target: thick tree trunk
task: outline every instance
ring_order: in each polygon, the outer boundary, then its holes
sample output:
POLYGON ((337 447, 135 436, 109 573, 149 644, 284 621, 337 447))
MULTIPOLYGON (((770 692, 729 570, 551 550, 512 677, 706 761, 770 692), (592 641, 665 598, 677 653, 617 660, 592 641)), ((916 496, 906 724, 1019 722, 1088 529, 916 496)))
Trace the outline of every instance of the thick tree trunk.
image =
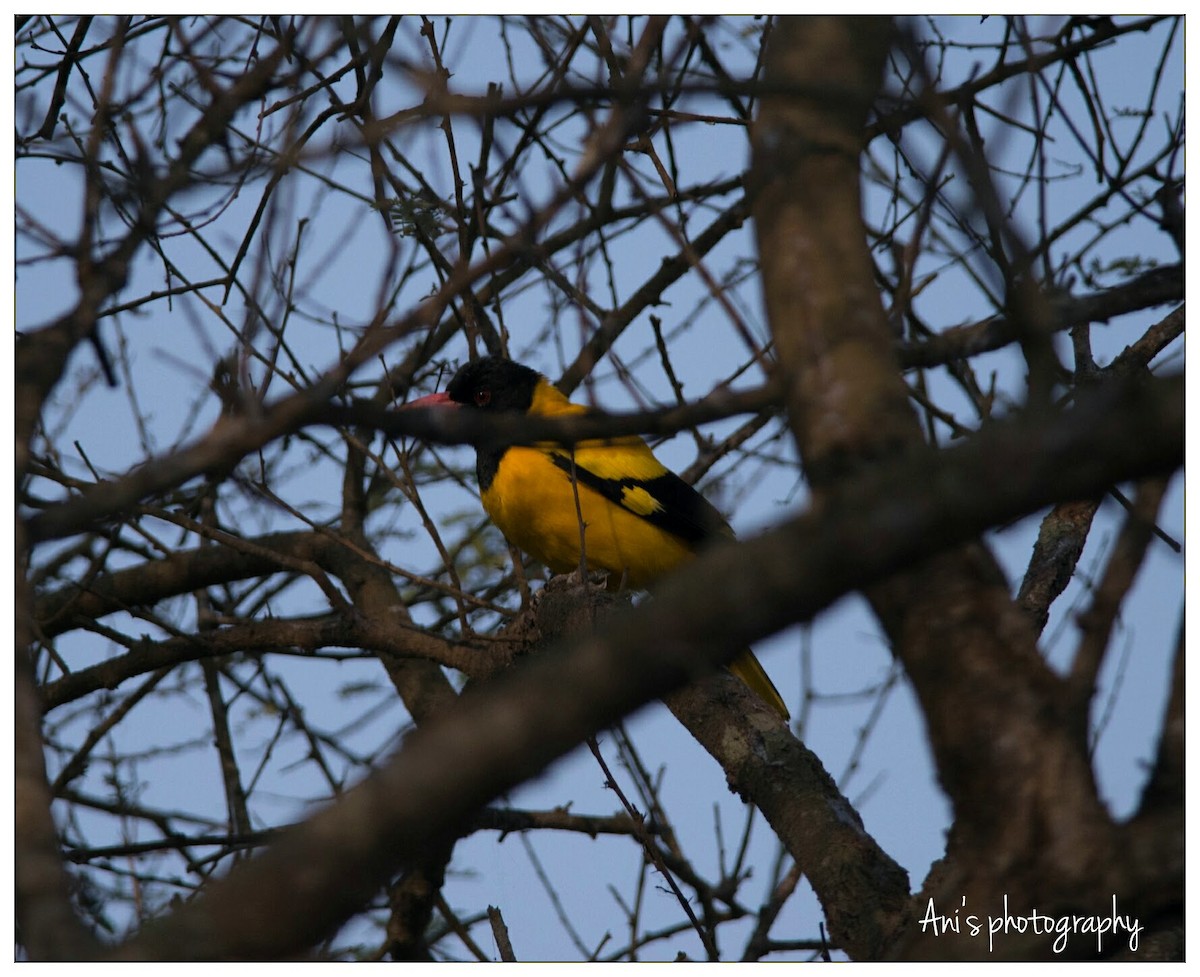
MULTIPOLYGON (((945 858, 915 899, 886 956, 905 958, 1020 957, 1054 954, 1045 935, 1008 933, 993 945, 973 934, 919 926, 931 899, 942 914, 999 914, 1004 895, 1013 913, 1104 915, 1116 893, 1118 911, 1151 916, 1181 904, 1171 856, 1158 859, 1165 875, 1149 880, 1133 856, 1126 830, 1113 823, 1096 792, 1085 735, 1089 695, 1073 696, 1038 654, 1036 628, 1014 601, 998 565, 983 543, 972 543, 942 554, 867 591, 867 595, 921 703, 940 780, 953 805, 954 823, 945 858)), ((886 20, 808 17, 780 19, 769 45, 765 78, 772 95, 764 99, 754 134, 755 215, 767 310, 788 395, 789 414, 814 493, 819 499, 851 472, 924 444, 894 353, 894 340, 880 301, 861 217, 859 160, 866 123, 888 50, 890 25, 886 20)), ((1086 955, 1082 938, 1071 946, 1086 955)))

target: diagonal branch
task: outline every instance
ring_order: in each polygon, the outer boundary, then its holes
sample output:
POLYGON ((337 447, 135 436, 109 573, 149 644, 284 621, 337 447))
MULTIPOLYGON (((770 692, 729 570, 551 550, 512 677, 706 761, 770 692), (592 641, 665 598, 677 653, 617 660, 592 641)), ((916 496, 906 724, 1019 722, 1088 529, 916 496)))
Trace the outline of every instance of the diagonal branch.
MULTIPOLYGON (((1182 265, 1177 264, 1149 270, 1122 284, 1089 295, 1047 297, 1046 321, 1052 330, 1065 331, 1077 325, 1105 321, 1126 313, 1182 300, 1184 281, 1182 265)), ((1009 315, 999 314, 981 321, 949 328, 924 341, 904 344, 898 347, 899 360, 904 368, 930 367, 1002 348, 1018 340, 1018 329, 1009 315)))
MULTIPOLYGON (((292 953, 333 929, 369 899, 394 870, 420 856, 425 846, 495 797, 532 776, 584 739, 640 705, 689 681, 755 640, 797 620, 807 619, 841 596, 998 523, 1060 498, 1087 496, 1116 481, 1171 470, 1182 463, 1182 379, 1174 378, 1135 385, 1117 384, 1081 398, 1078 406, 1048 422, 1035 418, 997 424, 967 446, 939 453, 926 450, 847 486, 820 508, 757 538, 711 551, 665 583, 655 600, 614 618, 602 632, 543 656, 476 689, 410 736, 396 758, 329 808, 289 831, 260 856, 236 868, 191 903, 155 921, 117 952, 125 959, 273 958, 292 953)), ((851 953, 863 949, 835 933, 851 953)))

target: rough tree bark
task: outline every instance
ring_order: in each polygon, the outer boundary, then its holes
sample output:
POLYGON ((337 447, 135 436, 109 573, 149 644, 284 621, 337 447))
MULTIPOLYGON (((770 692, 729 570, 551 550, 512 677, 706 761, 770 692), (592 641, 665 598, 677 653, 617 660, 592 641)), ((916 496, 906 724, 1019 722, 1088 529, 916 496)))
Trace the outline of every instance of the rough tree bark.
MULTIPOLYGON (((1115 825, 1097 794, 1085 736, 1090 691, 1076 696, 1040 657, 1031 620, 1012 599, 1005 577, 984 545, 970 541, 865 591, 921 702, 942 785, 953 803, 954 823, 945 858, 914 899, 902 930, 885 950, 888 957, 913 959, 1049 955, 1052 950, 1043 936, 1010 936, 993 949, 968 933, 939 933, 917 926, 930 899, 949 910, 996 912, 1005 894, 1012 905, 1056 915, 1102 913, 1115 893, 1122 911, 1174 925, 1182 906, 1182 849, 1157 853, 1153 869, 1140 857, 1139 825, 1115 825)), ((885 19, 783 18, 771 38, 766 65, 767 83, 786 93, 765 99, 754 135, 755 215, 766 305, 788 392, 788 410, 809 478, 817 495, 833 492, 847 475, 924 443, 908 400, 874 278, 861 217, 859 158, 867 119, 888 49, 890 25, 885 19)), ((1182 844, 1182 796, 1168 802, 1182 844)))

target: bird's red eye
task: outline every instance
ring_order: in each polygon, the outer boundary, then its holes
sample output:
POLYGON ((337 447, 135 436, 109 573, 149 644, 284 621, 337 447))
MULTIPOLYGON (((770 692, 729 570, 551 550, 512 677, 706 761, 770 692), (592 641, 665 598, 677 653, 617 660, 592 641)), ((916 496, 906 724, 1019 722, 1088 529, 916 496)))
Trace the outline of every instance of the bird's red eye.
POLYGON ((491 390, 485 387, 481 387, 476 390, 474 394, 474 404, 479 407, 484 407, 488 405, 491 399, 491 390))

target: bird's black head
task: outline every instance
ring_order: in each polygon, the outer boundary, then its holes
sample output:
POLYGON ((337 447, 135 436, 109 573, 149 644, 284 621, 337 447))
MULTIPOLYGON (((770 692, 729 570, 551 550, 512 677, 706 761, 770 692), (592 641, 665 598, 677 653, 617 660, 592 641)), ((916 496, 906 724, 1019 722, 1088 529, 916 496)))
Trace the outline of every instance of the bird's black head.
POLYGON ((489 411, 528 411, 533 402, 535 389, 542 376, 530 368, 501 357, 489 356, 469 363, 460 368, 448 385, 446 392, 452 401, 461 405, 489 411))

